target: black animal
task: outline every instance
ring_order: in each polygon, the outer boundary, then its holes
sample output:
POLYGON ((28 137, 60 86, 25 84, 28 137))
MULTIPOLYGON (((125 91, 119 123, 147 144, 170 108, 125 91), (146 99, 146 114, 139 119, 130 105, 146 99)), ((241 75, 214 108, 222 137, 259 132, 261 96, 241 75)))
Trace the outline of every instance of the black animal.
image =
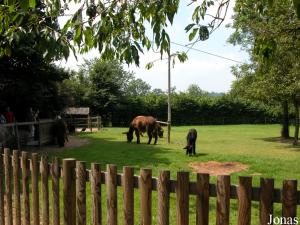
POLYGON ((186 155, 191 155, 191 154, 195 155, 196 151, 196 147, 197 133, 196 129, 192 128, 193 129, 190 129, 187 135, 187 146, 182 149, 186 149, 186 155))
POLYGON ((67 125, 65 121, 59 117, 58 118, 54 124, 54 136, 56 137, 59 147, 64 147, 65 143, 65 141, 68 141, 68 137, 67 134, 68 130, 67 129, 67 125))

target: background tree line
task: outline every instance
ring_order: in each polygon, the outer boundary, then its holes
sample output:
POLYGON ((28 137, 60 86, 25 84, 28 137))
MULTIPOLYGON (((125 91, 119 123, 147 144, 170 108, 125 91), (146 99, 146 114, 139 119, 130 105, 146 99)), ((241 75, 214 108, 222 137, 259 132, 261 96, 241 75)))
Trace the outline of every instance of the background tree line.
MULTIPOLYGON (((136 79, 133 73, 125 71, 121 64, 115 61, 106 61, 95 59, 90 61, 86 61, 77 73, 73 73, 70 78, 63 81, 60 87, 61 95, 66 96, 66 104, 72 106, 86 106, 90 107, 93 114, 98 114, 102 116, 105 123, 112 122, 112 126, 127 126, 132 119, 138 115, 151 115, 163 121, 167 120, 167 93, 160 89, 152 89, 150 85, 140 79, 136 79)), ((234 97, 231 93, 227 94, 221 93, 211 93, 203 91, 195 84, 189 87, 185 92, 177 92, 174 87, 172 91, 172 122, 174 125, 205 124, 228 124, 278 122, 279 115, 277 106, 268 106, 262 103, 257 102, 234 97)))

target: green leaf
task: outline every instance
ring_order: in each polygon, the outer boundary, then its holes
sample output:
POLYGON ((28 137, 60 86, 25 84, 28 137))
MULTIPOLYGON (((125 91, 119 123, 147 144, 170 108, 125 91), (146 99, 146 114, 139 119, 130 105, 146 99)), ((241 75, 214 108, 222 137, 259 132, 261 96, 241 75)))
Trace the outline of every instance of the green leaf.
POLYGON ((200 6, 197 6, 194 11, 192 16, 192 20, 196 22, 198 24, 200 19, 199 14, 200 9, 201 11, 200 6))
POLYGON ((141 47, 138 42, 134 41, 135 46, 137 47, 139 51, 143 53, 143 49, 141 47))
POLYGON ((187 54, 184 52, 180 53, 178 53, 177 56, 180 62, 185 62, 188 58, 187 54))
POLYGON ((189 35, 189 41, 192 41, 197 33, 199 29, 200 28, 194 28, 193 30, 189 35))
POLYGON ((6 55, 10 57, 11 55, 11 48, 9 46, 5 46, 4 52, 5 54, 6 55))
POLYGON ((196 24, 194 22, 193 24, 189 24, 189 25, 185 27, 185 31, 187 32, 191 30, 190 29, 194 27, 196 24))
POLYGON ((78 45, 79 46, 82 39, 82 28, 80 27, 78 27, 75 33, 74 39, 74 43, 75 41, 78 45))
POLYGON ((201 41, 204 41, 208 39, 209 37, 209 31, 207 27, 208 26, 201 26, 199 30, 199 36, 201 41))
POLYGON ((145 66, 147 70, 149 70, 154 66, 153 62, 149 62, 151 63, 147 63, 146 66, 145 66))
POLYGON ((29 7, 31 8, 35 8, 36 6, 36 0, 29 0, 29 7))
POLYGON ((89 47, 92 47, 94 43, 93 40, 93 31, 90 27, 86 27, 86 29, 84 31, 85 40, 85 44, 89 47))
POLYGON ((24 0, 20 0, 22 1, 19 1, 20 6, 22 10, 27 11, 29 7, 29 2, 24 0))
POLYGON ((133 45, 131 47, 132 56, 134 60, 136 65, 139 66, 139 56, 137 48, 133 45))

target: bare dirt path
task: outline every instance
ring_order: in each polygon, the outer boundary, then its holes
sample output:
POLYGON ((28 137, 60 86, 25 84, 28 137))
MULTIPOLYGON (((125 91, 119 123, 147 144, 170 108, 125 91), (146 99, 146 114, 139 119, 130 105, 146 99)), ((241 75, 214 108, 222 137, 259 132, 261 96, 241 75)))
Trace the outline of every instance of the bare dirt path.
POLYGON ((86 138, 81 138, 74 136, 68 136, 68 141, 65 142, 65 146, 64 147, 60 147, 56 144, 50 145, 41 146, 41 148, 31 148, 27 150, 29 150, 35 152, 43 151, 44 152, 59 152, 73 148, 84 146, 88 144, 89 144, 90 141, 86 138))
POLYGON ((189 163, 189 165, 192 169, 193 167, 194 172, 199 173, 208 173, 208 174, 216 176, 217 175, 229 175, 232 173, 247 170, 249 166, 248 165, 237 162, 221 162, 213 161, 210 161, 206 162, 195 162, 189 163))

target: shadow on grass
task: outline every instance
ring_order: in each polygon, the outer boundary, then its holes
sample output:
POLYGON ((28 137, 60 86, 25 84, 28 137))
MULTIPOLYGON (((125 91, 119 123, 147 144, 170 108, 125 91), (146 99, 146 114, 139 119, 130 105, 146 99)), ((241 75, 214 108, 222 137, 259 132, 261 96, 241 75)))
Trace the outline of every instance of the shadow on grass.
POLYGON ((90 163, 95 162, 105 165, 108 164, 116 164, 119 170, 124 166, 132 166, 136 168, 148 167, 152 168, 159 165, 168 165, 172 162, 168 158, 169 155, 174 153, 171 149, 164 147, 158 143, 157 145, 142 143, 137 145, 135 142, 129 143, 125 141, 121 141, 115 138, 110 138, 92 137, 87 135, 81 135, 81 137, 86 137, 91 140, 87 145, 71 149, 65 149, 67 150, 53 152, 49 151, 47 152, 50 158, 56 156, 60 158, 74 158, 78 160, 87 162, 87 167, 90 167, 90 163))
POLYGON ((206 156, 209 154, 205 153, 197 153, 194 155, 188 155, 184 154, 188 157, 192 157, 190 158, 197 157, 206 156))
POLYGON ((290 137, 290 138, 274 137, 269 137, 267 138, 256 138, 256 140, 262 140, 267 142, 276 143, 281 143, 285 144, 284 148, 287 148, 295 151, 299 151, 300 153, 299 149, 300 151, 300 143, 296 146, 293 145, 293 142, 294 138, 290 137))

